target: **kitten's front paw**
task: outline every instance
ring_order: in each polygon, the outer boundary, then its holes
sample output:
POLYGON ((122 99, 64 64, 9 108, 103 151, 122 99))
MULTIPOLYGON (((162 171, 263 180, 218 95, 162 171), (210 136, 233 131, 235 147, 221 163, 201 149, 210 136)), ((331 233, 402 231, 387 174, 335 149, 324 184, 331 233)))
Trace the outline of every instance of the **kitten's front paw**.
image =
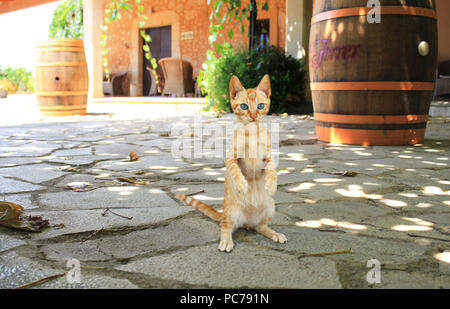
POLYGON ((224 238, 226 239, 221 239, 218 249, 223 252, 231 252, 233 250, 234 244, 231 238, 224 238))
POLYGON ((236 186, 239 191, 243 193, 247 193, 248 192, 248 188, 249 186, 247 181, 243 176, 239 178, 238 178, 236 182, 236 186))
POLYGON ((265 184, 265 189, 271 196, 274 195, 277 189, 277 183, 273 181, 271 181, 266 179, 265 184))

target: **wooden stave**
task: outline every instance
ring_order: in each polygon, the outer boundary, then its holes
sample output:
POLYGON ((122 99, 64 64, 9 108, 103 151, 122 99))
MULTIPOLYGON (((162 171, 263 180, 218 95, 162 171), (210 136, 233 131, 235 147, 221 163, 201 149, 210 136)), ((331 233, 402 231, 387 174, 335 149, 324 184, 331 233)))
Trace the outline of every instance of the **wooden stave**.
MULTIPOLYGON (((367 7, 367 0, 339 0, 323 1, 315 0, 313 8, 313 15, 317 15, 324 12, 341 9, 348 8, 363 7, 367 7)), ((418 7, 436 10, 435 0, 432 0, 431 5, 429 0, 405 0, 403 3, 398 0, 380 0, 381 6, 397 6, 418 7)))

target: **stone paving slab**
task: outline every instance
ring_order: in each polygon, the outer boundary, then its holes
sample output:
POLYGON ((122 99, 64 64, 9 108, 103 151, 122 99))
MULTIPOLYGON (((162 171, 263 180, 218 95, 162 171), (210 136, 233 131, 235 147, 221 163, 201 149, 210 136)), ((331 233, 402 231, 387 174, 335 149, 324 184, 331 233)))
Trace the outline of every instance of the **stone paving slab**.
POLYGON ((374 198, 380 196, 375 193, 386 190, 394 186, 392 183, 386 182, 378 179, 365 176, 364 175, 356 177, 343 177, 339 178, 328 175, 329 176, 314 179, 294 185, 283 187, 283 190, 287 192, 299 193, 314 201, 330 200, 344 197, 351 198, 374 198))
POLYGON ((191 218, 173 221, 166 225, 144 230, 132 232, 125 235, 120 235, 90 240, 83 242, 60 243, 44 246, 42 250, 48 260, 66 260, 68 257, 75 258, 81 261, 102 261, 114 258, 123 259, 148 254, 155 254, 170 249, 188 247, 195 245, 201 245, 213 241, 218 241, 220 232, 218 224, 208 220, 204 220, 191 218))
MULTIPOLYGON (((77 234, 102 230, 106 231, 111 230, 113 231, 141 227, 151 226, 182 215, 192 211, 192 208, 180 206, 178 207, 161 207, 152 209, 148 208, 131 209, 127 208, 121 209, 114 209, 114 212, 126 217, 133 218, 131 220, 109 213, 105 216, 102 216, 106 209, 90 210, 56 211, 36 211, 31 214, 41 215, 48 219, 52 224, 56 225, 63 224, 65 227, 58 229, 52 228, 43 230, 41 233, 33 234, 30 236, 35 239, 46 239, 69 234, 77 234)), ((90 236, 86 234, 86 239, 90 236)))
POLYGON ((103 169, 113 171, 120 171, 139 170, 146 169, 152 171, 159 172, 165 174, 176 172, 183 168, 190 168, 192 167, 181 159, 177 159, 167 154, 161 154, 159 155, 151 155, 139 158, 139 160, 135 161, 131 161, 128 159, 117 160, 113 160, 101 162, 95 165, 94 168, 99 169, 103 169))
MULTIPOLYGON (((394 210, 421 213, 433 213, 437 212, 441 213, 450 211, 450 197, 446 197, 443 195, 435 195, 425 190, 421 191, 407 190, 402 192, 382 194, 378 198, 371 201, 379 205, 388 207, 394 210), (427 195, 423 192, 429 193, 427 195)), ((437 192, 441 193, 438 189, 437 192)))
POLYGON ((61 147, 61 144, 46 143, 42 142, 32 142, 27 144, 18 146, 10 147, 0 147, 0 157, 10 157, 14 156, 21 157, 34 157, 43 156, 49 154, 53 151, 61 147))
POLYGON ((41 163, 44 161, 41 159, 30 157, 4 157, 0 157, 0 168, 6 167, 10 167, 23 165, 33 163, 41 163))
POLYGON ((23 192, 27 192, 45 189, 45 187, 29 183, 7 178, 0 176, 0 194, 11 193, 23 192))
POLYGON ((6 235, 1 235, 0 233, 0 253, 4 252, 9 250, 26 244, 27 243, 19 239, 16 239, 10 236, 6 235))
POLYGON ((158 188, 153 188, 150 186, 113 186, 101 188, 85 192, 75 192, 71 190, 65 190, 58 192, 40 194, 39 201, 43 209, 50 210, 50 209, 62 211, 68 210, 110 208, 123 208, 125 204, 127 208, 147 208, 170 207, 177 207, 178 204, 163 191, 158 188))
POLYGON ((83 275, 83 272, 80 277, 80 283, 68 283, 67 278, 63 277, 56 280, 44 283, 34 288, 37 289, 136 289, 139 287, 126 279, 119 279, 106 276, 94 275, 83 275))
POLYGON ((334 262, 322 259, 308 259, 303 263, 299 263, 297 259, 289 255, 264 249, 255 250, 253 246, 243 244, 236 248, 233 254, 223 254, 217 250, 217 244, 206 246, 196 247, 186 250, 140 260, 116 268, 125 271, 155 275, 164 279, 181 280, 188 283, 209 286, 207 287, 238 288, 252 287, 260 288, 341 288, 334 262), (273 272, 274 265, 279 265, 278 270, 273 272))
MULTIPOLYGON (((331 220, 328 225, 334 226, 339 222, 352 222, 355 224, 360 223, 366 219, 369 219, 394 212, 394 211, 387 208, 382 208, 374 206, 374 204, 366 200, 363 199, 359 200, 349 200, 339 201, 306 203, 301 205, 297 204, 281 205, 277 207, 279 213, 280 212, 285 213, 296 218, 298 222, 317 222, 327 227, 327 220, 331 220)), ((368 228, 364 226, 360 226, 363 228, 368 228)))
POLYGON ((378 285, 374 285, 375 288, 382 289, 450 289, 450 281, 448 275, 443 274, 439 276, 430 276, 421 274, 407 273, 403 271, 389 271, 383 273, 381 279, 381 283, 378 285))
POLYGON ((0 255, 0 289, 10 289, 48 276, 60 274, 62 272, 42 265, 30 259, 22 257, 14 252, 10 252, 0 255))
MULTIPOLYGON (((235 249, 230 255, 217 251, 220 229, 218 224, 175 199, 175 193, 197 193, 194 197, 218 209, 222 209, 224 168, 224 158, 207 156, 197 158, 188 153, 172 155, 172 145, 202 141, 202 149, 195 154, 208 154, 216 149, 205 147, 216 138, 213 131, 233 127, 234 115, 224 115, 220 118, 207 116, 174 116, 122 119, 106 115, 50 119, 0 128, 0 198, 23 205, 26 215, 41 215, 50 221, 50 227, 39 233, 25 233, 0 227, 0 287, 13 287, 56 273, 66 272, 65 261, 70 258, 80 259, 82 267, 82 283, 70 285, 64 277, 41 284, 35 288, 139 288, 143 287, 286 288, 449 288, 450 275, 448 253, 450 239, 449 124, 444 120, 432 118, 427 131, 427 139, 423 145, 394 147, 373 147, 330 145, 316 141, 313 121, 301 116, 268 117, 280 129, 278 151, 278 190, 274 197, 278 211, 269 225, 289 238, 286 245, 277 244, 254 232, 241 229, 234 233, 235 249), (382 283, 371 285, 364 279, 369 269, 366 265, 369 259, 379 259, 382 269, 382 283), (351 248, 351 253, 297 259, 301 254, 327 252, 351 248), (146 181, 148 185, 137 185, 118 181, 118 177, 131 177, 146 181), (88 184, 85 192, 75 192, 66 186, 88 184), (138 152, 139 160, 131 163, 128 156, 130 151, 138 152), (347 171, 356 172, 355 177, 345 177, 338 174, 347 171), (193 129, 198 124, 204 127, 203 136, 193 129), (108 207, 115 213, 105 212, 108 207)), ((219 140, 225 145, 231 140, 226 136, 219 140)))
POLYGON ((34 201, 31 193, 22 193, 18 194, 8 194, 6 198, 6 196, 4 196, 5 201, 6 199, 10 202, 21 205, 25 210, 29 210, 39 208, 39 207, 35 201, 34 201))
POLYGON ((283 233, 288 237, 288 242, 284 245, 277 244, 262 236, 254 233, 247 235, 256 243, 266 248, 272 248, 282 252, 286 252, 298 256, 303 253, 312 252, 330 252, 351 249, 351 253, 345 255, 330 257, 336 259, 340 258, 344 259, 353 260, 366 263, 368 260, 375 259, 379 260, 382 264, 404 264, 420 260, 427 249, 426 246, 422 246, 401 240, 389 239, 379 239, 375 237, 362 236, 355 234, 326 231, 320 231, 307 228, 279 227, 275 228, 278 232, 283 233))
POLYGON ((35 164, 31 165, 12 167, 4 168, 0 169, 0 176, 6 176, 13 177, 37 184, 51 180, 65 175, 68 173, 61 171, 60 167, 47 164, 35 164))

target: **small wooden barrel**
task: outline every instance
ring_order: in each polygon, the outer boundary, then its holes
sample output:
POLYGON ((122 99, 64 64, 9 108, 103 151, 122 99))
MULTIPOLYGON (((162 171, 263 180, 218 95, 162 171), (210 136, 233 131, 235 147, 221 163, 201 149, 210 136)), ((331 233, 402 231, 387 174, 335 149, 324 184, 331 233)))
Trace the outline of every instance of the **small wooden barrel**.
POLYGON ((41 114, 45 116, 56 116, 87 115, 88 77, 88 72, 84 49, 83 41, 78 39, 51 39, 37 46, 37 57, 35 75, 35 91, 41 114))
POLYGON ((367 7, 367 0, 315 0, 310 39, 310 77, 314 108, 318 140, 339 144, 368 145, 404 145, 421 143, 424 139, 430 105, 434 88, 438 46, 435 0, 384 0, 380 9, 381 23, 369 23, 367 15, 374 10, 367 7))

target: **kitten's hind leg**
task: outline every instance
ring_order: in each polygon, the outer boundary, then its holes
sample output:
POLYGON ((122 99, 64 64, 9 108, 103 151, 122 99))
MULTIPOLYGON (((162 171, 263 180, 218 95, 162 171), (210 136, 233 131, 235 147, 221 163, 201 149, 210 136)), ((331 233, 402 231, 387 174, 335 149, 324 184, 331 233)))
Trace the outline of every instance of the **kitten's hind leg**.
POLYGON ((219 247, 218 249, 223 252, 230 252, 233 250, 234 244, 232 238, 232 234, 234 227, 234 223, 225 216, 223 216, 221 223, 221 236, 220 240, 219 247))
POLYGON ((274 242, 285 243, 287 242, 287 239, 285 235, 280 233, 278 233, 268 227, 267 224, 262 224, 256 227, 255 226, 255 231, 270 239, 274 241, 274 242))

